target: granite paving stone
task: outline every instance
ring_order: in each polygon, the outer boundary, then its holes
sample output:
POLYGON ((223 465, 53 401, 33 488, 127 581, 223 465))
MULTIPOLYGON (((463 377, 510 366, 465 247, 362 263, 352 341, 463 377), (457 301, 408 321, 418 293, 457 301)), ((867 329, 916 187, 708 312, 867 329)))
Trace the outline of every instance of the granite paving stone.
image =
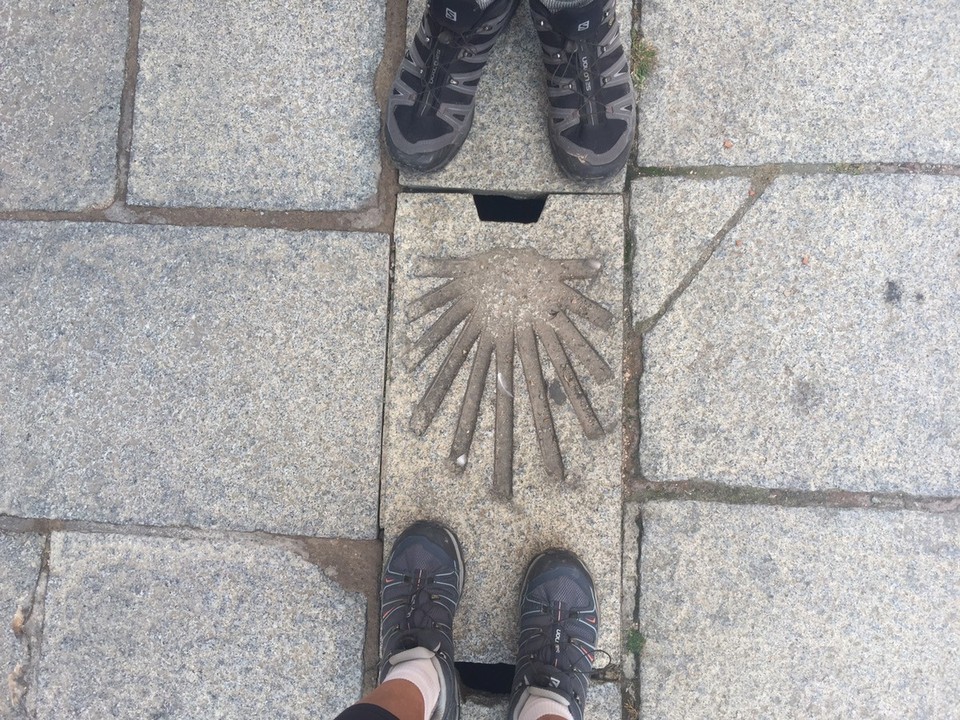
POLYGON ((666 177, 645 177, 634 181, 630 187, 630 229, 634 243, 633 272, 633 314, 635 321, 643 321, 655 315, 694 267, 724 225, 747 199, 751 184, 748 179, 735 177, 703 180, 666 177))
POLYGON ((20 692, 19 678, 28 659, 24 640, 21 635, 30 612, 33 594, 40 571, 43 541, 40 536, 32 534, 0 534, 0 678, 6 681, 0 691, 0 718, 13 717, 14 705, 18 701, 12 694, 20 692))
POLYGON ((69 4, 45 0, 8 0, 0 10, 0 27, 4 27, 0 51, 0 149, 0 210, 77 210, 106 207, 113 202, 116 182, 117 144, 128 22, 128 3, 111 0, 69 4))
MULTIPOLYGON (((523 572, 534 554, 551 546, 569 547, 585 560, 597 583, 602 619, 601 646, 619 660, 620 504, 621 333, 623 208, 620 196, 550 196, 537 224, 480 222, 470 195, 403 194, 398 201, 394 298, 386 414, 381 514, 387 545, 411 522, 422 517, 446 522, 458 535, 464 547, 468 587, 454 630, 459 659, 476 662, 515 662, 517 598, 523 572), (419 365, 418 337, 449 311, 437 306, 421 319, 417 298, 443 284, 438 268, 487 252, 487 259, 467 268, 453 289, 486 278, 483 289, 461 297, 477 304, 462 330, 467 336, 476 321, 484 327, 476 347, 482 347, 489 332, 501 340, 515 337, 519 355, 531 323, 559 323, 564 312, 549 293, 557 290, 549 261, 534 261, 531 250, 551 259, 588 259, 568 266, 593 278, 569 281, 568 288, 600 305, 611 321, 605 329, 596 327, 575 312, 569 317, 586 339, 581 347, 570 346, 567 334, 554 357, 566 352, 598 419, 597 432, 588 440, 573 409, 580 395, 571 395, 551 364, 544 331, 529 340, 540 362, 522 362, 510 351, 492 359, 482 395, 467 393, 477 351, 461 355, 457 330, 419 365), (549 407, 562 455, 563 480, 538 448, 525 372, 543 365, 543 383, 533 381, 535 405, 549 407), (447 356, 465 361, 432 423, 423 428, 420 402, 443 380, 433 381, 447 356), (499 485, 504 424, 496 428, 497 407, 513 403, 515 424, 512 462, 512 494, 499 485), (453 450, 463 398, 475 397, 479 415, 472 446, 453 450), (613 369, 606 378, 583 360, 588 342, 613 369), (522 251, 528 253, 519 261, 506 255, 522 251)), ((536 425, 548 438, 550 419, 536 425)))
POLYGON ((6 300, 0 322, 0 512, 30 517, 255 530, 329 537, 375 538, 378 532, 379 454, 386 325, 388 237, 376 234, 81 224, 7 222, 0 224, 0 293, 6 300))
MULTIPOLYGON (((464 146, 447 167, 437 172, 426 174, 400 171, 401 184, 408 187, 469 190, 526 195, 563 192, 584 193, 619 193, 625 184, 625 171, 605 183, 593 184, 577 182, 566 177, 552 159, 547 132, 547 99, 540 45, 532 23, 528 4, 523 2, 491 54, 478 90, 474 123, 464 146)), ((407 42, 411 41, 420 23, 427 0, 411 0, 408 4, 407 42)), ((630 0, 618 0, 617 12, 625 45, 629 48, 632 17, 630 0)))
POLYGON ((740 165, 779 162, 862 162, 866 161, 960 163, 960 23, 960 5, 953 0, 931 0, 920 3, 897 0, 853 0, 840 4, 826 0, 749 4, 727 0, 696 4, 680 0, 651 0, 643 3, 642 34, 657 49, 657 64, 641 91, 638 160, 641 165, 740 165))
POLYGON ((640 579, 641 628, 646 640, 641 661, 642 717, 649 720, 672 718, 955 718, 960 696, 955 678, 960 677, 960 516, 953 514, 724 505, 695 502, 658 502, 644 505, 640 579))
POLYGON ((116 717, 121 718, 242 718, 265 717, 330 718, 360 696, 366 601, 359 595, 346 592, 315 567, 289 548, 243 542, 57 533, 53 534, 42 653, 37 691, 38 718, 116 717))
POLYGON ((960 312, 960 179, 952 176, 786 176, 773 183, 732 232, 667 314, 644 339, 644 369, 640 390, 642 429, 640 460, 643 477, 655 481, 701 480, 729 484, 814 490, 834 488, 932 495, 955 495, 960 488, 960 328, 954 320, 960 312))
POLYGON ((372 90, 384 43, 384 0, 342 3, 268 0, 262 2, 174 3, 144 1, 139 42, 139 65, 130 179, 130 202, 137 205, 322 210, 352 210, 372 202, 380 173, 379 113, 372 90))

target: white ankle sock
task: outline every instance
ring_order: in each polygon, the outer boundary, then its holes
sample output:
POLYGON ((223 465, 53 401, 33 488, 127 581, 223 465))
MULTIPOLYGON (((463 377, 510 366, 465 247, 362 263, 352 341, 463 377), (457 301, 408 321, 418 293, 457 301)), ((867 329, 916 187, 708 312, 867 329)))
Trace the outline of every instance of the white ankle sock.
POLYGON ((398 680, 406 680, 417 686, 424 700, 424 720, 429 720, 437 705, 441 690, 440 677, 431 658, 422 658, 402 661, 390 669, 383 681, 398 680))
POLYGON ((525 702, 520 711, 518 720, 538 720, 543 717, 549 715, 554 715, 569 720, 574 720, 568 706, 552 698, 544 697, 530 696, 525 702))

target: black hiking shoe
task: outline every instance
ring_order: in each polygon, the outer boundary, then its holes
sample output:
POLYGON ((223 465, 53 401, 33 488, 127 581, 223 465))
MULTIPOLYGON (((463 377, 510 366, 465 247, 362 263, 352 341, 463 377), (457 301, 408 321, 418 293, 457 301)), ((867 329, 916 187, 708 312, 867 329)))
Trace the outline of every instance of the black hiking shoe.
POLYGON ((548 132, 554 157, 563 171, 574 180, 599 181, 612 177, 624 167, 630 154, 636 126, 635 98, 628 58, 622 43, 614 0, 594 0, 583 7, 549 12, 539 0, 530 0, 531 13, 541 44, 546 72, 549 109, 548 132))
POLYGON ((390 669, 403 661, 415 659, 430 659, 440 678, 440 696, 431 720, 457 720, 460 716, 460 694, 453 656, 452 621, 461 597, 463 585, 463 565, 461 549, 455 535, 447 528, 436 523, 421 521, 410 526, 397 538, 386 564, 381 584, 380 679, 381 684, 390 669))
POLYGON ((386 144, 397 165, 418 172, 426 172, 440 169, 456 155, 468 135, 474 116, 474 103, 479 81, 494 44, 516 10, 519 0, 496 0, 482 11, 474 0, 429 0, 420 26, 400 65, 388 102, 385 124, 386 144))
POLYGON ((589 676, 592 670, 598 635, 599 615, 593 582, 588 571, 575 554, 565 550, 551 549, 536 557, 528 568, 521 592, 518 654, 508 715, 509 720, 515 720, 529 697, 547 697, 566 705, 575 720, 582 720, 589 676))

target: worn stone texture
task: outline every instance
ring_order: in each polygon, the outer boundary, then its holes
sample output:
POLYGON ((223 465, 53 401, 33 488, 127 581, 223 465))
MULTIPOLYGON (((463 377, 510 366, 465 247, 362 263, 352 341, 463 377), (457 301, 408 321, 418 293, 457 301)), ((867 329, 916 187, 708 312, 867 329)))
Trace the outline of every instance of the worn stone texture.
POLYGON ((656 66, 641 91, 638 157, 640 165, 741 165, 780 162, 860 162, 864 161, 958 163, 960 157, 960 5, 953 0, 921 2, 854 0, 840 4, 826 0, 753 4, 724 0, 703 4, 677 0, 652 0, 643 3, 642 33, 657 50, 656 66))
POLYGON ((648 720, 671 718, 955 718, 960 696, 955 678, 960 677, 960 516, 817 508, 784 508, 659 501, 644 506, 640 581, 641 627, 646 640, 641 661, 642 717, 648 720))
POLYGON ((633 316, 635 321, 644 321, 659 312, 672 293, 679 289, 686 275, 692 272, 703 253, 707 252, 715 236, 748 198, 750 179, 735 177, 703 180, 666 177, 646 177, 635 180, 630 187, 630 230, 634 240, 633 273, 633 316))
POLYGON ((0 27, 4 28, 0 45, 0 149, 0 210, 77 210, 106 207, 111 204, 115 195, 117 143, 128 21, 128 3, 111 0, 69 4, 47 0, 7 0, 0 9, 0 27))
MULTIPOLYGON (((448 166, 437 172, 426 174, 400 171, 400 183, 408 187, 469 190, 532 195, 561 192, 586 193, 620 193, 625 183, 625 170, 604 183, 582 183, 567 178, 553 160, 547 132, 547 98, 540 44, 530 17, 529 4, 522 2, 508 27, 500 37, 487 65, 478 90, 473 126, 464 145, 448 166)), ((427 0, 411 0, 408 4, 407 43, 411 41, 420 23, 427 0)), ((631 19, 631 0, 618 0, 617 11, 625 47, 629 50, 631 19)))
POLYGON ((0 511, 20 516, 256 530, 329 537, 375 538, 378 532, 379 452, 387 303, 388 237, 374 234, 9 222, 0 224, 0 295, 6 299, 0 318, 0 511))
POLYGON ((221 718, 285 717, 331 718, 360 696, 366 604, 361 596, 346 592, 291 549, 254 543, 55 533, 53 537, 39 684, 37 690, 38 718, 118 717, 221 718))
POLYGON ((655 481, 698 479, 717 483, 813 490, 833 488, 932 495, 957 495, 960 485, 960 329, 954 319, 960 314, 960 177, 906 176, 791 176, 777 180, 723 242, 699 275, 644 340, 644 371, 640 385, 642 427, 640 460, 643 477, 655 481))
POLYGON ((344 3, 266 1, 261 2, 167 3, 145 0, 139 40, 139 68, 130 177, 130 202, 136 205, 324 210, 350 210, 372 203, 380 174, 379 111, 374 98, 374 81, 384 42, 384 0, 344 3))
MULTIPOLYGON (((454 528, 464 548, 468 587, 454 629, 459 660, 513 663, 516 649, 517 600, 523 573, 534 555, 551 546, 568 547, 580 555, 594 574, 601 608, 601 647, 619 659, 620 513, 621 332, 623 207, 620 196, 550 196, 538 224, 480 223, 469 195, 400 195, 397 214, 395 277, 382 484, 381 519, 388 545, 411 522, 422 517, 441 521, 454 528), (411 428, 412 414, 453 341, 441 345, 420 367, 412 367, 414 342, 440 311, 418 320, 409 320, 412 300, 443 283, 437 278, 418 276, 431 257, 465 257, 497 247, 534 249, 552 258, 594 258, 602 264, 599 277, 570 284, 614 313, 611 325, 605 332, 574 316, 577 325, 615 371, 607 382, 597 382, 576 360, 572 361, 606 433, 596 440, 586 439, 549 362, 539 350, 566 471, 565 480, 549 479, 537 446, 524 377, 519 360, 514 358, 515 432, 512 499, 498 498, 493 487, 494 405, 496 366, 492 365, 482 397, 476 434, 463 469, 448 457, 472 359, 468 358, 428 431, 418 437, 411 428)), ((531 296, 542 290, 536 284, 529 286, 531 296)))
POLYGON ((33 534, 0 534, 0 678, 6 681, 0 688, 0 718, 14 718, 15 706, 19 705, 20 693, 24 691, 23 682, 28 657, 26 653, 25 623, 29 618, 32 607, 33 595, 40 572, 43 544, 43 538, 33 534))
MULTIPOLYGON (((603 683, 593 682, 589 689, 584 715, 584 720, 614 720, 622 717, 622 700, 619 686, 613 683, 603 683)), ((479 699, 467 697, 462 705, 461 716, 462 720, 502 720, 508 717, 507 712, 510 698, 505 697, 479 699)))

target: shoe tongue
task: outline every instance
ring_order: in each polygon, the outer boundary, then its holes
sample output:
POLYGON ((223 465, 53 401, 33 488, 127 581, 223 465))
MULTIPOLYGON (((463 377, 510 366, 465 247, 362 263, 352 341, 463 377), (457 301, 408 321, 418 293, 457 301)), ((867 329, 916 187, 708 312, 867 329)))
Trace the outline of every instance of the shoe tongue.
POLYGON ((464 33, 474 28, 478 23, 484 12, 474 0, 432 0, 429 7, 429 11, 434 20, 443 26, 457 33, 464 33))
POLYGON ((584 7, 566 8, 549 13, 549 21, 552 28, 564 37, 575 40, 581 40, 595 35, 603 22, 604 2, 592 2, 584 7))

